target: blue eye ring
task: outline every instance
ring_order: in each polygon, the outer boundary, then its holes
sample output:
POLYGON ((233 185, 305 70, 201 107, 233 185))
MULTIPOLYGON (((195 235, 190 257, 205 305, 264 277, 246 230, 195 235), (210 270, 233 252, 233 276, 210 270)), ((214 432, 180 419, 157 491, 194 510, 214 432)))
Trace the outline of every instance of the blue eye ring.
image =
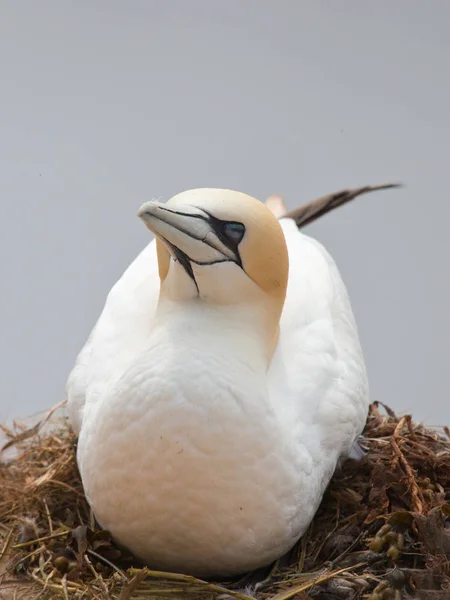
POLYGON ((238 245, 242 240, 244 236, 245 232, 245 227, 242 223, 236 222, 225 222, 223 225, 223 233, 228 239, 238 245))

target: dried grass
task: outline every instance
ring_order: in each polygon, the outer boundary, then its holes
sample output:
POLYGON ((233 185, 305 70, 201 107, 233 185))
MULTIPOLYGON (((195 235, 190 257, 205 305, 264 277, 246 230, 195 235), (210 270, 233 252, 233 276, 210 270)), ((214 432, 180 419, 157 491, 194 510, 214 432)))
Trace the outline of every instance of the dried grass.
POLYGON ((153 571, 144 568, 115 546, 108 533, 98 529, 85 499, 75 459, 75 438, 65 421, 59 424, 45 425, 50 415, 31 429, 16 424, 13 430, 3 427, 7 440, 0 465, 0 598, 34 599, 69 598, 105 600, 150 599, 218 599, 228 597, 245 600, 255 597, 261 600, 315 599, 320 600, 350 599, 397 600, 408 598, 431 600, 450 600, 450 434, 447 427, 440 433, 413 422, 409 416, 398 418, 388 407, 381 415, 379 403, 373 403, 364 433, 368 454, 361 462, 349 461, 335 474, 311 527, 290 555, 288 566, 274 565, 265 583, 252 592, 246 591, 246 578, 233 582, 206 582, 186 575, 153 571), (15 456, 7 456, 13 448, 15 456))

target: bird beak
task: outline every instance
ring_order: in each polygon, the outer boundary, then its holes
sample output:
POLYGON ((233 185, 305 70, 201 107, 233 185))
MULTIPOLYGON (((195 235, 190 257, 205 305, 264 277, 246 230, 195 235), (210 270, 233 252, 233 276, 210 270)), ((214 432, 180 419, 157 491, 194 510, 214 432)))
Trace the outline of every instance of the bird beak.
POLYGON ((173 258, 179 259, 181 253, 191 262, 201 265, 205 265, 229 261, 237 262, 240 260, 235 251, 227 246, 218 236, 214 229, 214 222, 208 214, 198 208, 187 205, 177 208, 152 201, 144 203, 140 208, 137 214, 151 231, 166 245, 173 258))

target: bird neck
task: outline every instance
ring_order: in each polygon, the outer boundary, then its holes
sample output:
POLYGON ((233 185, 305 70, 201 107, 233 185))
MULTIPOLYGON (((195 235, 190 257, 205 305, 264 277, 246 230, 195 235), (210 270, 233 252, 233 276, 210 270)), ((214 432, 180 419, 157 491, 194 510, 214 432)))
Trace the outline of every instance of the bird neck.
POLYGON ((156 314, 156 331, 161 330, 169 337, 174 346, 185 348, 186 352, 191 348, 203 349, 206 353, 239 359, 265 372, 269 365, 278 340, 279 327, 278 321, 267 307, 256 307, 252 305, 214 305, 197 298, 186 301, 173 301, 161 297, 156 314))

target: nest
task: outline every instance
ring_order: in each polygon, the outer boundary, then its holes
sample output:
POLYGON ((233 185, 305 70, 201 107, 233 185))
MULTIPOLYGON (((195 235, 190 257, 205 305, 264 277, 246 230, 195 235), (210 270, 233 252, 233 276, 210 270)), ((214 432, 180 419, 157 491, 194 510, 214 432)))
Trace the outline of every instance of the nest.
POLYGON ((348 461, 335 473, 311 526, 291 553, 287 564, 278 563, 260 576, 258 585, 249 585, 251 574, 238 581, 219 582, 205 581, 183 574, 152 571, 115 546, 110 534, 97 526, 86 501, 76 463, 76 439, 65 420, 49 426, 48 420, 55 409, 31 429, 15 423, 13 430, 3 427, 7 438, 0 467, 0 598, 47 599, 71 598, 104 600, 151 599, 192 599, 283 600, 294 599, 337 600, 342 599, 399 600, 403 599, 448 600, 450 595, 450 433, 447 427, 440 432, 412 422, 409 416, 398 417, 384 405, 375 402, 370 408, 364 436, 368 452, 362 462, 348 461))

